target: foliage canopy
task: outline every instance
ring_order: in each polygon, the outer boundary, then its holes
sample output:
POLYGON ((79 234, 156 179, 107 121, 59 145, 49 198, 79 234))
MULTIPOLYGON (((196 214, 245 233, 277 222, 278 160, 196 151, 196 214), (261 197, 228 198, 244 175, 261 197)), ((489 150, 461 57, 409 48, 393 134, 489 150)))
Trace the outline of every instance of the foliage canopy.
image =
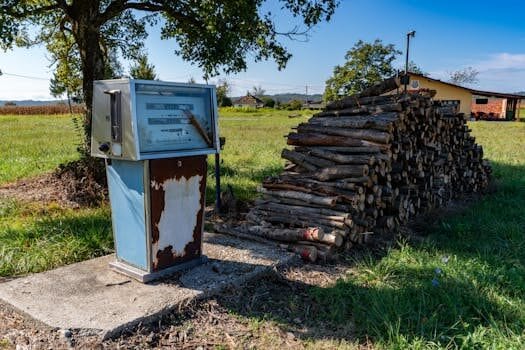
POLYGON ((92 87, 93 80, 106 78, 110 60, 117 55, 127 59, 136 59, 142 50, 148 25, 160 25, 162 39, 176 39, 179 49, 175 52, 185 60, 197 65, 202 69, 206 77, 217 75, 222 71, 229 73, 245 70, 247 66, 247 57, 253 57, 257 61, 272 59, 283 69, 291 56, 280 40, 281 37, 294 38, 306 35, 307 31, 320 22, 331 18, 338 4, 338 0, 279 0, 280 10, 286 11, 301 24, 284 32, 277 27, 272 13, 266 9, 267 0, 109 0, 3 0, 0 6, 0 48, 7 49, 16 46, 30 46, 44 42, 55 59, 56 67, 64 65, 68 70, 72 61, 79 60, 82 80, 82 91, 88 112, 85 122, 86 143, 89 142, 91 119, 92 87))
POLYGON ((225 107, 233 105, 231 99, 227 96, 230 94, 231 90, 230 83, 225 79, 219 79, 219 80, 216 85, 217 100, 217 104, 222 107, 225 107))
POLYGON ((332 101, 344 96, 355 94, 372 85, 388 77, 393 76, 396 72, 392 64, 395 59, 401 52, 397 50, 393 44, 384 44, 380 39, 376 39, 373 43, 367 43, 360 40, 346 53, 344 65, 334 67, 333 76, 326 81, 324 97, 325 101, 332 101))
POLYGON ((135 62, 130 68, 130 76, 135 79, 154 80, 158 78, 155 72, 155 66, 149 63, 147 55, 144 53, 137 58, 135 62))

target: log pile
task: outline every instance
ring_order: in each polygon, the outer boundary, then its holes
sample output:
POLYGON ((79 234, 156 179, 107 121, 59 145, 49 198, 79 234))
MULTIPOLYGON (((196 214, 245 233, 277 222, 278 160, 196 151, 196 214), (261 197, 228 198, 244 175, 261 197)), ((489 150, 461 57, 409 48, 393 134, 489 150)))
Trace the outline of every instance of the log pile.
MULTIPOLYGON (((365 242, 370 234, 394 230, 415 215, 434 208, 445 206, 450 200, 469 193, 482 191, 488 184, 491 168, 487 161, 483 160, 483 151, 470 134, 465 117, 452 106, 442 106, 439 101, 433 101, 430 93, 382 96, 353 96, 329 104, 324 111, 316 114, 308 122, 300 124, 287 136, 287 142, 294 149, 284 149, 281 156, 288 161, 283 174, 265 180, 259 190, 262 196, 246 216, 249 224, 236 228, 246 233, 287 243, 288 248, 299 253, 306 259, 328 258, 340 247, 350 248, 353 244, 365 242)), ((232 231, 224 225, 217 231, 232 231)), ((373 93, 382 93, 376 88, 373 93)))

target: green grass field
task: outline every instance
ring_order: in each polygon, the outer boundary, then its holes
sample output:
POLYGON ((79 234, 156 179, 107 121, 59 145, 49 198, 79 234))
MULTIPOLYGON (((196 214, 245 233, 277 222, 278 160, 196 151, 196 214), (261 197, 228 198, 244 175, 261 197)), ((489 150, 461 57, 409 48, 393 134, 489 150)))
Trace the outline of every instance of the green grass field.
MULTIPOLYGON (((344 339, 313 339, 304 344, 314 348, 321 346, 351 348, 367 341, 377 348, 394 349, 455 349, 525 349, 525 214, 525 123, 495 122, 472 122, 471 126, 477 139, 484 147, 486 155, 492 162, 498 191, 474 203, 467 209, 428 226, 424 240, 418 244, 402 240, 380 257, 370 255, 355 261, 355 267, 333 286, 309 288, 311 297, 321 312, 310 316, 314 325, 323 322, 334 325, 352 323, 356 329, 344 339)), ((72 210, 54 206, 24 205, 10 201, 0 203, 0 277, 44 270, 109 252, 112 246, 108 208, 72 210)), ((280 171, 283 163, 279 156, 290 128, 307 117, 288 118, 289 112, 274 112, 242 113, 223 110, 220 128, 227 141, 222 157, 223 184, 231 184, 242 199, 253 198, 256 186, 263 177, 280 171)), ((40 126, 40 133, 33 133, 34 124, 25 121, 25 117, 0 117, 0 134, 4 142, 11 145, 2 160, 2 173, 0 183, 50 170, 61 161, 74 158, 74 136, 71 121, 64 117, 32 117, 40 126), (31 147, 15 140, 18 134, 32 134, 31 147), (33 169, 32 164, 40 159, 42 153, 47 159, 39 169, 33 169), (48 137, 51 131, 63 134, 48 137), (14 133, 12 125, 19 125, 14 133), (45 152, 39 148, 46 144, 45 152)), ((211 193, 213 179, 208 179, 211 193)), ((267 318, 261 318, 256 322, 266 322, 267 318)))
POLYGON ((79 138, 75 131, 71 116, 0 116, 0 184, 38 175, 42 173, 51 171, 56 168, 58 164, 74 159, 76 155, 76 145, 79 138))
MULTIPOLYGON (((242 200, 253 199, 256 194, 256 187, 265 177, 279 173, 284 165, 284 160, 279 156, 286 142, 285 136, 289 133, 291 128, 301 122, 307 120, 311 112, 263 110, 256 112, 245 113, 233 112, 225 109, 221 110, 220 129, 221 135, 227 138, 225 148, 221 155, 221 187, 231 185, 236 195, 242 200), (300 115, 300 117, 289 118, 288 115, 300 115)), ((212 191, 215 187, 214 177, 208 176, 209 195, 214 195, 212 191)), ((210 176, 213 171, 213 164, 210 158, 210 176)))

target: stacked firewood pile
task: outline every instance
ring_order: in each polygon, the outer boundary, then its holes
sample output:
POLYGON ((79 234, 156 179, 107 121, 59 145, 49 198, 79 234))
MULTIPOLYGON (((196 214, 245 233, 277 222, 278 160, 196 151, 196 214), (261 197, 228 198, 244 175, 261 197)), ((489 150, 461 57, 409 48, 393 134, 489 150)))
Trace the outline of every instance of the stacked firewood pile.
POLYGON ((328 105, 326 110, 313 116, 308 122, 300 124, 288 137, 287 142, 295 148, 282 150, 282 157, 289 161, 282 174, 265 180, 259 190, 262 196, 246 216, 248 223, 234 228, 219 224, 218 231, 248 234, 285 242, 290 249, 299 252, 306 259, 328 258, 340 247, 350 248, 353 244, 365 242, 370 234, 394 230, 413 216, 433 208, 444 206, 452 199, 466 194, 483 190, 488 184, 491 169, 487 161, 483 160, 483 151, 470 134, 465 117, 452 106, 441 106, 438 101, 431 101, 432 93, 408 94, 395 94, 387 96, 369 96, 371 92, 379 94, 399 85, 397 79, 390 79, 362 94, 337 101, 328 105))

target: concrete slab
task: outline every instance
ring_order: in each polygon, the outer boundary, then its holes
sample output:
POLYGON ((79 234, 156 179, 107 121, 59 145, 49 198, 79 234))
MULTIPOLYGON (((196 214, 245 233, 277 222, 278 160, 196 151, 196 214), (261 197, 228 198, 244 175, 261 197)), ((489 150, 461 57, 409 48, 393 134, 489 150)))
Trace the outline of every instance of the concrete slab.
POLYGON ((248 280, 270 270, 275 266, 289 264, 295 259, 293 255, 273 246, 215 234, 205 234, 204 252, 209 258, 207 263, 161 281, 148 284, 143 284, 109 269, 108 264, 115 259, 113 255, 106 256, 5 282, 0 284, 0 300, 27 314, 31 317, 52 327, 81 330, 90 333, 98 333, 105 338, 116 335, 122 331, 141 322, 149 322, 182 304, 218 293, 226 287, 235 286, 239 287, 248 280))

